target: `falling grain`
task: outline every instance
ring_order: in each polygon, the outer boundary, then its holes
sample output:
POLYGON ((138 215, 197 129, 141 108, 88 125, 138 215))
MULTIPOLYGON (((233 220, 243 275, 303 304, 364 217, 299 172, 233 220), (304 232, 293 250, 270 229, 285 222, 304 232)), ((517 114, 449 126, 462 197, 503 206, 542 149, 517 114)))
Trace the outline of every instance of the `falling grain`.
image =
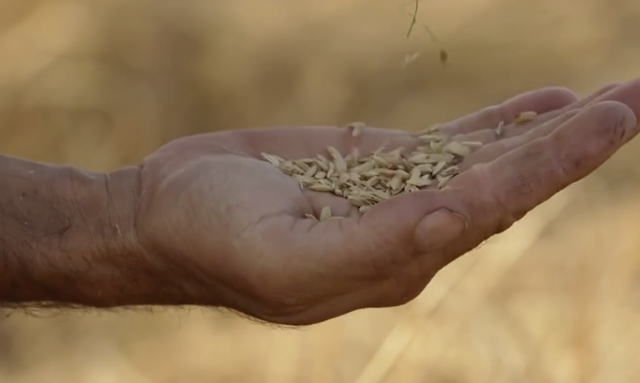
POLYGON ((419 57, 420 53, 420 52, 417 51, 411 54, 406 54, 403 63, 402 68, 406 68, 405 67, 413 62, 419 57))
POLYGON ((444 64, 448 62, 449 55, 447 51, 445 49, 441 49, 439 53, 440 59, 440 61, 444 64))

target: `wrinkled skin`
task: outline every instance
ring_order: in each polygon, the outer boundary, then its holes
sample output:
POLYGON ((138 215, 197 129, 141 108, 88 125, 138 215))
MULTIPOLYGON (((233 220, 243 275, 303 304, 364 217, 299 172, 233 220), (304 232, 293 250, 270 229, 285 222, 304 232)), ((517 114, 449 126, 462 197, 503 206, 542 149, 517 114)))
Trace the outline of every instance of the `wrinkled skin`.
POLYGON ((415 138, 406 132, 366 127, 361 136, 353 138, 346 129, 334 127, 301 127, 229 131, 186 137, 169 143, 144 160, 141 175, 142 183, 136 232, 148 256, 171 272, 190 304, 226 307, 268 322, 293 325, 313 324, 363 308, 403 305, 417 296, 440 269, 492 236, 503 231, 535 207, 574 182, 590 174, 636 134, 640 100, 640 81, 611 85, 581 100, 565 88, 548 88, 526 93, 446 124, 444 130, 466 140, 482 141, 485 145, 464 160, 461 172, 444 190, 427 190, 401 195, 377 205, 361 218, 347 201, 331 194, 300 190, 299 184, 260 158, 261 152, 296 158, 315 156, 331 145, 346 154, 355 146, 363 155, 383 145, 387 148, 416 146, 415 138), (317 215, 328 204, 334 214, 348 218, 321 222, 304 217, 308 213, 317 215), (535 121, 516 125, 510 123, 519 112, 531 110, 540 114, 535 121), (507 123, 504 135, 497 139, 494 130, 500 121, 507 123))

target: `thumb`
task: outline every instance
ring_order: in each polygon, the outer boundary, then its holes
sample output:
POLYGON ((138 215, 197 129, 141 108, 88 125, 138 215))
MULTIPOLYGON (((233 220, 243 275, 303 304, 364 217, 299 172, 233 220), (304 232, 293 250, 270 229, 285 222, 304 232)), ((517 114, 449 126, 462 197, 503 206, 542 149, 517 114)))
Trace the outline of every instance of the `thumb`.
POLYGON ((588 107, 544 138, 536 139, 488 163, 474 167, 455 178, 445 190, 427 190, 404 194, 378 204, 362 217, 325 223, 334 228, 335 240, 331 249, 344 255, 340 262, 351 264, 350 271, 359 268, 360 276, 378 279, 391 277, 421 255, 430 255, 444 258, 436 264, 443 266, 450 261, 471 250, 488 238, 505 230, 531 210, 563 189, 594 171, 637 133, 637 120, 634 114, 640 111, 640 104, 631 108, 621 103, 608 101, 588 107))
POLYGON ((414 240, 418 253, 428 253, 441 249, 461 236, 468 225, 466 219, 461 215, 446 208, 440 208, 426 215, 418 224, 414 231, 414 240))
MULTIPOLYGON (((452 200, 453 194, 434 190, 426 190, 400 195, 376 205, 363 216, 322 222, 332 235, 324 236, 324 251, 342 254, 342 257, 326 257, 333 259, 353 272, 352 277, 379 280, 388 278, 413 261, 419 255, 435 252, 461 238, 467 227, 467 222, 463 216, 455 212, 456 203, 452 200), (455 207, 450 209, 442 206, 450 206, 455 207)), ((328 234, 325 229, 322 234, 328 234)))
POLYGON ((362 218, 363 227, 368 231, 367 235, 386 238, 395 242, 395 247, 410 256, 432 252, 440 249, 462 235, 468 224, 464 216, 455 212, 456 203, 450 197, 455 197, 450 193, 434 190, 426 190, 401 195, 377 205, 362 218), (449 205, 455 209, 447 208, 449 205))

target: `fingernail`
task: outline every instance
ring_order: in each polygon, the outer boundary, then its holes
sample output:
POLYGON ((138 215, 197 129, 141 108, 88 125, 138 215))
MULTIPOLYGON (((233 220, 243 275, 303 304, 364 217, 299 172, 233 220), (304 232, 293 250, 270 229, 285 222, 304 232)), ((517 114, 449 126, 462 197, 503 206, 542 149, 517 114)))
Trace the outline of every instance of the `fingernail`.
POLYGON ((638 131, 638 121, 635 115, 630 108, 625 115, 623 120, 621 124, 623 131, 624 129, 623 138, 624 142, 628 141, 636 135, 638 131))
POLYGON ((415 232, 415 241, 421 252, 426 252, 433 251, 442 248, 460 236, 464 232, 468 225, 466 219, 461 215, 453 212, 445 208, 441 208, 427 215, 418 225, 415 232))

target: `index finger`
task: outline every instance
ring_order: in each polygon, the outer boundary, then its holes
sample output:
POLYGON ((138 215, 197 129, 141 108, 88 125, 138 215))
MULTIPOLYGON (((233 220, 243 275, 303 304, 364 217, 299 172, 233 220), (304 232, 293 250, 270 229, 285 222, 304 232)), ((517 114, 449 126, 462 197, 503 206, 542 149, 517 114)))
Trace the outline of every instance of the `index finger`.
POLYGON ((522 112, 532 111, 538 114, 542 114, 562 108, 566 107, 578 100, 577 96, 567 88, 559 87, 549 87, 531 91, 520 94, 509 99, 498 105, 486 107, 479 111, 459 118, 442 125, 439 130, 448 135, 468 134, 478 130, 489 129, 494 129, 502 122, 506 124, 510 123, 522 112))
POLYGON ((567 121, 553 132, 520 147, 487 164, 478 165, 451 182, 453 188, 474 186, 474 196, 464 198, 467 202, 462 213, 469 219, 471 228, 479 227, 483 232, 496 233, 504 230, 531 210, 571 184, 593 172, 634 136, 638 132, 637 120, 633 110, 626 105, 616 101, 607 101, 590 106, 567 121))

